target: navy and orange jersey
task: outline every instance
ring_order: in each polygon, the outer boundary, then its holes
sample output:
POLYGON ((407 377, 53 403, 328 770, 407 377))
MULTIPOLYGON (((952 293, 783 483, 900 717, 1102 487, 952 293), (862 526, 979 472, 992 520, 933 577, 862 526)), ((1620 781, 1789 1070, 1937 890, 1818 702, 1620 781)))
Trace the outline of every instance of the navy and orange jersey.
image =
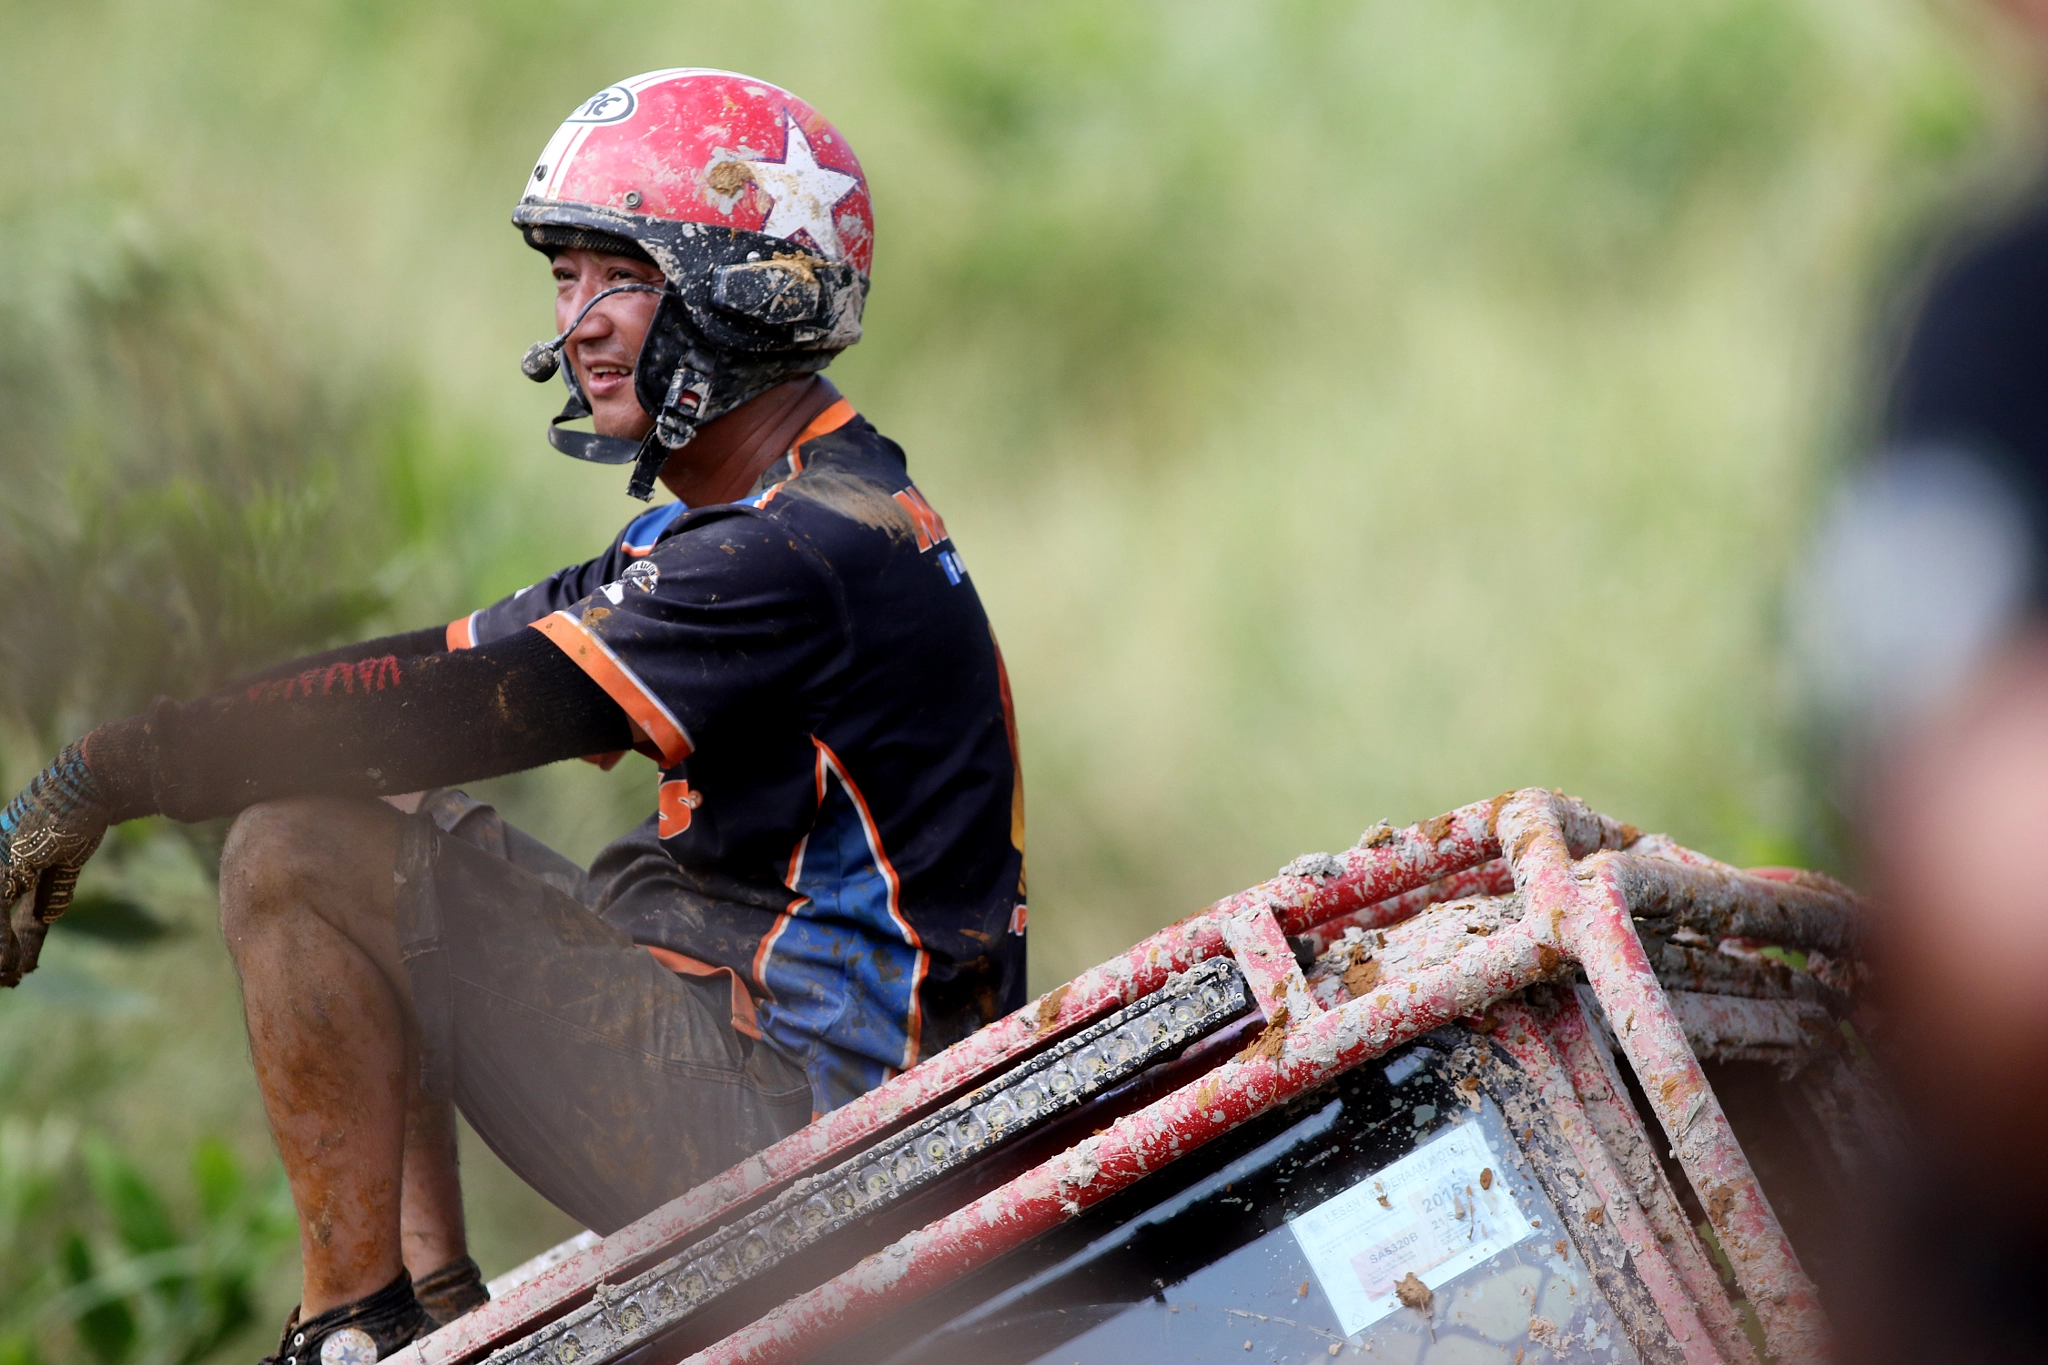
POLYGON ((909 480, 902 451, 841 401, 812 423, 744 501, 692 509, 673 503, 635 518, 605 553, 449 625, 449 646, 463 648, 530 627, 544 632, 620 704, 660 766, 657 815, 599 856, 600 914, 677 970, 733 974, 735 1024, 805 1061, 819 1110, 842 1104, 1024 1002, 1023 795, 1007 681, 991 627, 942 521, 909 480))

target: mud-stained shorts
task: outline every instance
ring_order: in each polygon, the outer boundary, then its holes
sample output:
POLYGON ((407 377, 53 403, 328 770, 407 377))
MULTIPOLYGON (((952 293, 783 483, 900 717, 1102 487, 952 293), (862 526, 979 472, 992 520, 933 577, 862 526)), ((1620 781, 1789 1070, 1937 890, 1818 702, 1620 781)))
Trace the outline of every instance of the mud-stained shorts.
POLYGON ((455 791, 431 792, 403 827, 397 859, 397 924, 421 1029, 423 1080, 429 1095, 452 1096, 464 1116, 500 1159, 551 1202, 601 1235, 609 1233, 810 1121, 812 1097, 802 1066, 735 1029, 727 977, 680 977, 591 912, 597 891, 584 869, 504 821, 493 808, 455 791))

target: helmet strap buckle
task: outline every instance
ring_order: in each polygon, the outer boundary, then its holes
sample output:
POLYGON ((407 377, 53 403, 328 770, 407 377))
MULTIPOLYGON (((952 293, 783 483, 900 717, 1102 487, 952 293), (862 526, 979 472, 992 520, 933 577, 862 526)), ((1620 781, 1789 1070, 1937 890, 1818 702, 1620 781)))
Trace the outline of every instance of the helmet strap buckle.
POLYGON ((628 495, 642 501, 651 501, 654 484, 672 451, 662 440, 658 426, 649 431, 640 443, 636 454, 634 468, 627 490, 628 495))

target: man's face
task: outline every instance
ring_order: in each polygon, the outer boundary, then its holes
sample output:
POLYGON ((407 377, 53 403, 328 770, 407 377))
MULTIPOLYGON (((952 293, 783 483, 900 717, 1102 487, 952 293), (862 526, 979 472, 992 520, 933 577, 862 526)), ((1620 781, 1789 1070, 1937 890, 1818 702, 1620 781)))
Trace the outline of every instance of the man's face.
MULTIPOLYGON (((565 344, 564 353, 592 407, 594 429, 599 434, 639 440, 652 426, 652 417, 641 407, 634 392, 633 372, 644 339, 660 300, 657 294, 636 292, 615 295, 597 304, 565 344)), ((589 300, 609 287, 637 283, 661 287, 665 278, 657 266, 643 260, 577 249, 562 251, 553 258, 552 271, 556 286, 556 329, 565 329, 589 300)))

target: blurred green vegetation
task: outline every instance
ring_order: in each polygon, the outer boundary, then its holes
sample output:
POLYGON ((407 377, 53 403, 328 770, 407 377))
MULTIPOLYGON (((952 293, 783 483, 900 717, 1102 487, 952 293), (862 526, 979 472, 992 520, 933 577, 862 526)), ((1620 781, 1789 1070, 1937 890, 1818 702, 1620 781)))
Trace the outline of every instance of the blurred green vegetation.
POLYGON ((81 1356, 97 1365, 189 1365, 210 1355, 255 1320, 257 1285, 295 1235, 295 1221, 281 1172, 252 1185, 233 1151, 217 1140, 202 1141, 190 1154, 189 1195, 170 1199, 151 1177, 105 1142, 61 1120, 48 1117, 33 1126, 16 1117, 0 1121, 0 1359, 16 1365, 81 1356))
MULTIPOLYGON (((515 360, 551 317, 542 266, 505 222, 522 173, 565 109, 622 74, 678 63, 742 68, 804 93, 859 147, 877 199, 879 245, 867 337, 832 375, 909 452, 921 486, 946 513, 1003 640, 1016 689, 1031 799, 1034 984, 1041 989, 1301 852, 1528 783, 1567 787, 1616 815, 1740 861, 1828 857, 1778 645, 1777 602, 1809 505, 1830 461, 1856 444, 1884 302, 1944 217, 2012 180, 2037 151, 2025 84, 1967 12, 1916 0, 1560 0, 1045 3, 873 0, 838 5, 482 0, 93 0, 42 6, 0 5, 0 402, 1 773, 11 786, 90 724, 334 639, 445 620, 594 551, 632 512, 617 477, 552 456, 539 435, 559 396, 518 379, 515 360)), ((57 1215, 0 1211, 0 1355, 122 1364, 264 1349, 292 1291, 289 1259, 254 1280, 276 1240, 197 1185, 135 1241, 109 1162, 151 1191, 191 1188, 186 1153, 274 1173, 212 912, 211 830, 123 829, 86 877, 90 912, 52 939, 44 968, 0 1009, 0 1188, 39 1141, 82 1193, 57 1215), (238 1237, 232 1294, 194 1267, 238 1237), (172 1252, 183 1281, 116 1269, 172 1252)), ((579 857, 651 808, 649 770, 637 759, 608 777, 577 764, 488 785, 518 820, 579 857)), ((478 1257, 495 1273, 567 1230, 470 1143, 478 1257)))

